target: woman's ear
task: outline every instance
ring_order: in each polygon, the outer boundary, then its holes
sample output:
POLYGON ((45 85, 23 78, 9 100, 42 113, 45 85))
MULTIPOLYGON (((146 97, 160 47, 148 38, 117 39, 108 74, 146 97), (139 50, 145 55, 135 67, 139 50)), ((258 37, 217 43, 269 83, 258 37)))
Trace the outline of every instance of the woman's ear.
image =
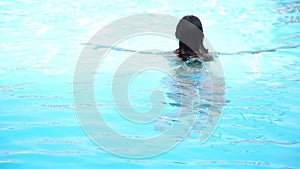
POLYGON ((177 49, 172 52, 175 54, 179 54, 180 50, 179 52, 179 49, 177 49))

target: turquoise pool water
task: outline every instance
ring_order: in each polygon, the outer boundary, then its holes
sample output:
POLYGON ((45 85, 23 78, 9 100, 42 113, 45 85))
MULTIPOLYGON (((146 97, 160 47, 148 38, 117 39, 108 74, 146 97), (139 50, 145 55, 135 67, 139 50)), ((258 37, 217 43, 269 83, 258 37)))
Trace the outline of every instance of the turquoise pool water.
MULTIPOLYGON (((298 47, 300 43, 300 2, 288 0, 284 1, 266 0, 236 1, 157 1, 153 0, 145 2, 121 0, 119 1, 100 1, 92 3, 81 1, 40 2, 20 1, 0 1, 0 28, 1 32, 0 47, 1 51, 0 60, 0 135, 1 139, 0 150, 0 168, 75 168, 223 168, 300 168, 299 126, 300 112, 299 100, 300 84, 300 52, 298 47), (79 123, 73 99, 73 80, 75 67, 84 45, 97 31, 120 18, 148 12, 161 13, 179 17, 189 14, 197 15, 203 23, 205 34, 219 55, 224 71, 226 95, 226 104, 222 112, 222 118, 212 136, 201 145, 197 134, 191 134, 182 142, 171 150, 153 157, 141 159, 123 158, 104 151, 95 144, 86 134, 79 123), (254 51, 276 49, 266 52, 239 52, 242 51, 254 51)), ((109 54, 108 64, 104 65, 104 72, 99 73, 95 81, 95 96, 105 113, 104 118, 116 131, 125 134, 149 137, 161 134, 170 123, 166 122, 157 122, 140 128, 114 114, 115 109, 110 98, 111 77, 120 60, 129 54, 123 50, 112 50, 109 54)), ((136 78, 129 89, 129 96, 136 109, 144 111, 149 109, 149 90, 158 87, 168 96, 166 102, 171 103, 166 108, 171 111, 183 105, 177 105, 177 89, 169 78, 163 74, 150 71, 136 78)), ((182 84, 186 89, 185 93, 203 95, 208 91, 195 88, 205 80, 205 71, 195 71, 174 58, 162 55, 169 64, 171 71, 179 69, 181 75, 185 75, 182 84)), ((151 43, 163 51, 170 51, 177 47, 176 40, 169 43, 159 42, 160 38, 151 37, 151 43)), ((149 43, 142 38, 137 43, 134 37, 121 47, 137 50, 141 50, 149 43)), ((169 117, 173 116, 169 113, 165 113, 169 117)))

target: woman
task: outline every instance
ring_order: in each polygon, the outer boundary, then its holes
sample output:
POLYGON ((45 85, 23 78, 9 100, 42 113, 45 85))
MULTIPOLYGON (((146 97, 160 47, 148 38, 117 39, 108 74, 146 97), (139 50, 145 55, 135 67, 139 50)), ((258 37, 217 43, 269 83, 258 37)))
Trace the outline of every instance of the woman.
POLYGON ((213 60, 213 56, 209 54, 207 49, 204 48, 203 43, 204 38, 203 29, 200 19, 197 17, 192 15, 188 15, 188 16, 183 17, 179 22, 177 26, 175 35, 178 40, 179 38, 179 49, 175 50, 174 53, 179 55, 178 56, 184 61, 188 60, 191 58, 198 58, 201 60, 205 61, 209 61, 213 60))

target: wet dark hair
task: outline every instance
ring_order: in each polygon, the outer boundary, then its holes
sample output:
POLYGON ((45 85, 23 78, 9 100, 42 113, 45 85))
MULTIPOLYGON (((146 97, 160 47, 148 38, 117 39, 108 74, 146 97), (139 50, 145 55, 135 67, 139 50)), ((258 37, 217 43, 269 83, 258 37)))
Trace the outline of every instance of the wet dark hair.
POLYGON ((188 60, 190 57, 194 57, 198 55, 202 47, 204 49, 202 42, 204 37, 202 24, 199 18, 195 16, 191 15, 187 15, 189 16, 184 16, 179 22, 176 29, 176 33, 175 34, 177 39, 179 39, 179 57, 184 61, 188 60))

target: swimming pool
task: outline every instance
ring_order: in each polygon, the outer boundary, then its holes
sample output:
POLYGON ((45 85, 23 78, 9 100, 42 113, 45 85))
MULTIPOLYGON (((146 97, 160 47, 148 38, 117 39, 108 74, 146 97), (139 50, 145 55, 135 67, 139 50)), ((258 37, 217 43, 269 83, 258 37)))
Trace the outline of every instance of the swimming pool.
MULTIPOLYGON (((1 35, 0 44, 1 50, 0 83, 0 130, 1 134, 0 155, 0 168, 143 168, 299 168, 300 150, 299 142, 300 138, 298 121, 300 117, 299 97, 300 81, 299 35, 300 9, 298 1, 253 0, 249 1, 188 1, 149 1, 145 2, 120 0, 121 1, 99 1, 91 4, 81 1, 70 2, 66 1, 54 2, 0 1, 1 15, 1 35), (205 143, 200 144, 198 135, 192 134, 174 148, 159 155, 147 158, 123 158, 105 151, 89 138, 83 129, 77 117, 76 106, 73 99, 74 73, 79 56, 88 41, 97 31, 121 18, 150 12, 167 14, 179 18, 188 14, 198 15, 204 26, 204 33, 216 51, 221 53, 218 57, 221 61, 225 79, 225 106, 217 128, 205 143), (254 51, 275 49, 268 52, 239 52, 242 51, 254 51)), ((133 124, 114 114, 116 108, 111 105, 111 91, 113 71, 124 58, 132 53, 121 50, 110 50, 108 62, 95 79, 95 96, 100 108, 105 112, 104 118, 116 131, 130 135, 153 136, 160 135, 171 122, 157 122, 137 128, 137 124, 133 124)), ((169 103, 166 109, 172 111, 184 106, 177 104, 177 89, 170 78, 159 72, 150 71, 136 77, 129 89, 129 96, 136 109, 147 111, 149 107, 149 97, 151 89, 159 87, 167 95, 165 103, 169 103)), ((182 80, 187 93, 196 94, 195 99, 204 94, 192 87, 205 82, 205 73, 197 72, 162 54, 162 57, 171 70, 189 76, 179 76, 177 82, 182 80)), ((148 47, 168 51, 175 49, 178 44, 173 40, 165 40, 171 43, 159 42, 163 38, 155 36, 148 37, 142 36, 132 38, 120 43, 121 47, 137 50, 143 50, 148 47), (151 46, 145 40, 151 38, 151 46)), ((196 104, 202 100, 193 100, 196 104)), ((166 117, 174 117, 167 113, 166 117)))

